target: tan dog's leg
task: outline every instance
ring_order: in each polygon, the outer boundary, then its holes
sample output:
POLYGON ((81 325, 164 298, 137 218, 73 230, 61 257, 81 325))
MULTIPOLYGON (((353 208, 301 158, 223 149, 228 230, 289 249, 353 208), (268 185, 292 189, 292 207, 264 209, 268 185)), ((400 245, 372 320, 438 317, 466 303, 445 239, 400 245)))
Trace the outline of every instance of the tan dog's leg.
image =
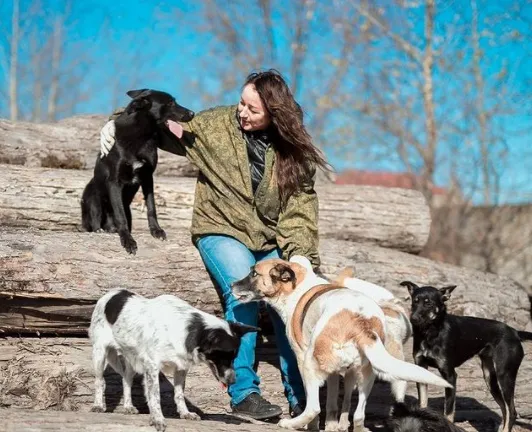
POLYGON ((391 387, 392 393, 396 402, 404 402, 405 397, 407 388, 407 381, 396 380, 391 383, 391 387))
POLYGON ((342 410, 338 426, 338 430, 342 431, 346 431, 349 429, 350 425, 349 419, 348 419, 351 406, 351 401, 352 395, 356 381, 356 369, 351 369, 346 372, 344 379, 344 395, 342 405, 342 410))
POLYGON ((358 404, 354 414, 353 421, 354 427, 352 432, 371 432, 364 427, 365 411, 367 400, 370 394, 376 377, 370 364, 368 364, 361 371, 358 382, 358 389, 359 395, 358 404))
POLYGON ((338 430, 338 400, 339 378, 339 374, 333 374, 328 377, 327 382, 327 391, 326 412, 325 431, 333 432, 338 430))
POLYGON ((417 383, 417 387, 418 393, 419 404, 421 408, 426 408, 428 405, 428 400, 427 387, 429 387, 425 384, 417 383))
MULTIPOLYGON (((422 408, 427 408, 428 404, 428 395, 427 391, 428 387, 426 384, 416 383, 417 385, 419 406, 422 408)), ((422 358, 415 358, 415 364, 428 370, 428 366, 422 358)))
MULTIPOLYGON (((400 360, 404 361, 404 355, 402 343, 392 338, 387 336, 385 346, 388 352, 394 357, 400 360)), ((396 402, 403 402, 406 394, 407 386, 407 381, 395 380, 391 384, 392 393, 394 396, 396 402)))
MULTIPOLYGON (((302 428, 310 424, 320 413, 319 393, 320 383, 321 380, 317 377, 317 373, 314 359, 311 352, 309 352, 303 366, 300 370, 302 377, 307 399, 305 409, 301 415, 293 419, 281 419, 278 424, 281 428, 291 429, 293 430, 302 428)), ((316 425, 315 421, 312 426, 316 425)))

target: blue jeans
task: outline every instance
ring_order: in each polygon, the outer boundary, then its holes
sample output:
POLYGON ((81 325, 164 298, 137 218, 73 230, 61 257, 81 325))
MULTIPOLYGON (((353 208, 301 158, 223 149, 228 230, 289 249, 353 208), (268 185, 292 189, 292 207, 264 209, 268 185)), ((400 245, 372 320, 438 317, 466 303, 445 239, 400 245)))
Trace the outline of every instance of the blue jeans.
MULTIPOLYGON (((224 303, 225 316, 227 320, 240 322, 244 324, 256 326, 258 321, 259 303, 255 302, 247 303, 241 303, 232 295, 231 284, 247 276, 255 263, 261 260, 280 257, 278 248, 267 252, 255 252, 251 251, 239 241, 231 237, 222 235, 205 235, 195 242, 207 270, 216 283, 224 303)), ((298 402, 303 403, 305 399, 305 392, 295 356, 286 337, 285 325, 275 311, 267 305, 268 312, 274 328, 276 343, 279 351, 281 375, 286 397, 291 407, 295 406, 298 402)), ((238 354, 235 360, 234 365, 236 380, 228 389, 232 404, 235 405, 241 402, 252 393, 260 393, 259 385, 260 380, 254 368, 257 333, 253 332, 243 336, 238 354)))

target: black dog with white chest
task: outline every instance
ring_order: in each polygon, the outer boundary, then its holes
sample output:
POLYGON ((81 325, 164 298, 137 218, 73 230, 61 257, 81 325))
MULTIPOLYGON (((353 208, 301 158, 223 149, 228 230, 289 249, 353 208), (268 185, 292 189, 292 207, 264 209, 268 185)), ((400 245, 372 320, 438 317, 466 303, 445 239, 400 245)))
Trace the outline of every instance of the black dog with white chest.
POLYGON ((83 229, 90 232, 118 232, 122 245, 129 254, 136 254, 137 245, 131 234, 132 223, 130 205, 140 186, 146 203, 149 228, 153 237, 165 240, 166 234, 158 224, 154 197, 153 174, 157 165, 157 145, 160 141, 162 133, 174 133, 179 139, 184 131, 177 122, 188 122, 194 117, 193 112, 177 104, 174 98, 167 93, 155 90, 143 89, 126 92, 133 99, 115 121, 115 135, 116 143, 106 157, 98 156, 94 170, 94 175, 83 192, 81 203, 83 229))
MULTIPOLYGON (((532 340, 532 333, 519 331, 499 321, 466 316, 458 316, 447 313, 445 302, 449 299, 456 286, 450 286, 439 289, 429 286, 418 287, 414 282, 404 281, 400 284, 408 288, 412 301, 411 320, 413 331, 413 355, 416 364, 426 368, 430 366, 438 369, 443 378, 454 386, 445 390, 445 408, 444 413, 450 421, 454 420, 457 375, 455 369, 477 354, 480 357, 485 380, 492 395, 502 410, 503 421, 500 432, 510 432, 517 416, 514 404, 514 393, 517 374, 524 355, 521 340, 532 340)), ((426 386, 418 385, 418 394, 421 408, 427 407, 428 402, 426 386)))

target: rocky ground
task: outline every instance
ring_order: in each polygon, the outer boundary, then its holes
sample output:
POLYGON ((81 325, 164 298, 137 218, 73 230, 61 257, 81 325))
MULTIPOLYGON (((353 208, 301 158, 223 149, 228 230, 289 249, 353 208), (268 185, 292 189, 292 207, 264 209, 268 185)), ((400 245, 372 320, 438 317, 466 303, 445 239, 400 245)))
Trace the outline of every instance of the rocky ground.
MULTIPOLYGON (((152 430, 148 425, 147 407, 140 382, 136 382, 133 391, 135 405, 141 414, 135 416, 119 414, 122 390, 120 378, 110 370, 107 374, 106 402, 108 410, 106 414, 89 413, 92 400, 92 373, 89 341, 81 338, 43 338, 39 339, 3 339, 0 343, 0 430, 13 431, 60 431, 64 430, 87 431, 107 431, 152 430)), ((186 393, 190 408, 200 414, 205 421, 193 422, 178 419, 174 402, 172 386, 165 376, 161 374, 161 386, 163 411, 168 420, 168 430, 201 431, 261 431, 273 429, 276 425, 252 424, 231 416, 228 397, 218 385, 206 367, 197 367, 188 374, 186 393)), ((473 359, 460 368, 457 389, 457 423, 467 431, 487 432, 496 431, 500 422, 500 411, 488 392, 477 360, 473 359)), ((514 432, 532 431, 532 360, 532 343, 525 343, 526 356, 519 373, 516 394, 516 408, 521 417, 514 432)), ((273 344, 264 339, 259 350, 259 370, 264 397, 286 408, 273 344)), ((384 421, 392 401, 388 384, 379 382, 375 386, 367 407, 367 427, 372 431, 385 431, 384 421)), ((438 410, 443 408, 443 394, 433 387, 430 391, 430 405, 438 410)), ((414 384, 408 384, 409 401, 415 401, 416 390, 414 384)), ((357 401, 354 395, 352 411, 357 401)))

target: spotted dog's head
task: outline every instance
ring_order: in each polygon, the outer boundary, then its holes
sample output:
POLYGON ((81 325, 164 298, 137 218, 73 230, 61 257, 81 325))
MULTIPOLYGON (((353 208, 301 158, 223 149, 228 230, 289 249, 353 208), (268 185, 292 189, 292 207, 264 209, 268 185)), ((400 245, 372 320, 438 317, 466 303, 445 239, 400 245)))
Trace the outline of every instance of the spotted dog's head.
POLYGON ((249 332, 259 331, 259 328, 235 322, 229 322, 229 332, 225 326, 214 326, 207 324, 200 314, 196 313, 192 315, 187 328, 188 332, 185 343, 186 348, 189 353, 197 355, 198 359, 207 364, 216 379, 225 387, 235 382, 235 373, 233 367, 233 362, 237 355, 239 349, 242 336, 249 332))
POLYGON ((274 299, 288 295, 293 292, 298 285, 304 280, 307 270, 298 263, 285 261, 280 259, 268 259, 260 262, 253 266, 248 276, 232 284, 233 295, 242 302, 247 302, 274 299))
POLYGON ((447 314, 445 302, 450 298, 452 292, 457 286, 448 286, 440 289, 430 286, 426 286, 418 287, 415 283, 408 281, 403 281, 400 285, 407 287, 411 297, 411 313, 410 322, 416 327, 424 327, 434 322, 438 322, 447 314))

